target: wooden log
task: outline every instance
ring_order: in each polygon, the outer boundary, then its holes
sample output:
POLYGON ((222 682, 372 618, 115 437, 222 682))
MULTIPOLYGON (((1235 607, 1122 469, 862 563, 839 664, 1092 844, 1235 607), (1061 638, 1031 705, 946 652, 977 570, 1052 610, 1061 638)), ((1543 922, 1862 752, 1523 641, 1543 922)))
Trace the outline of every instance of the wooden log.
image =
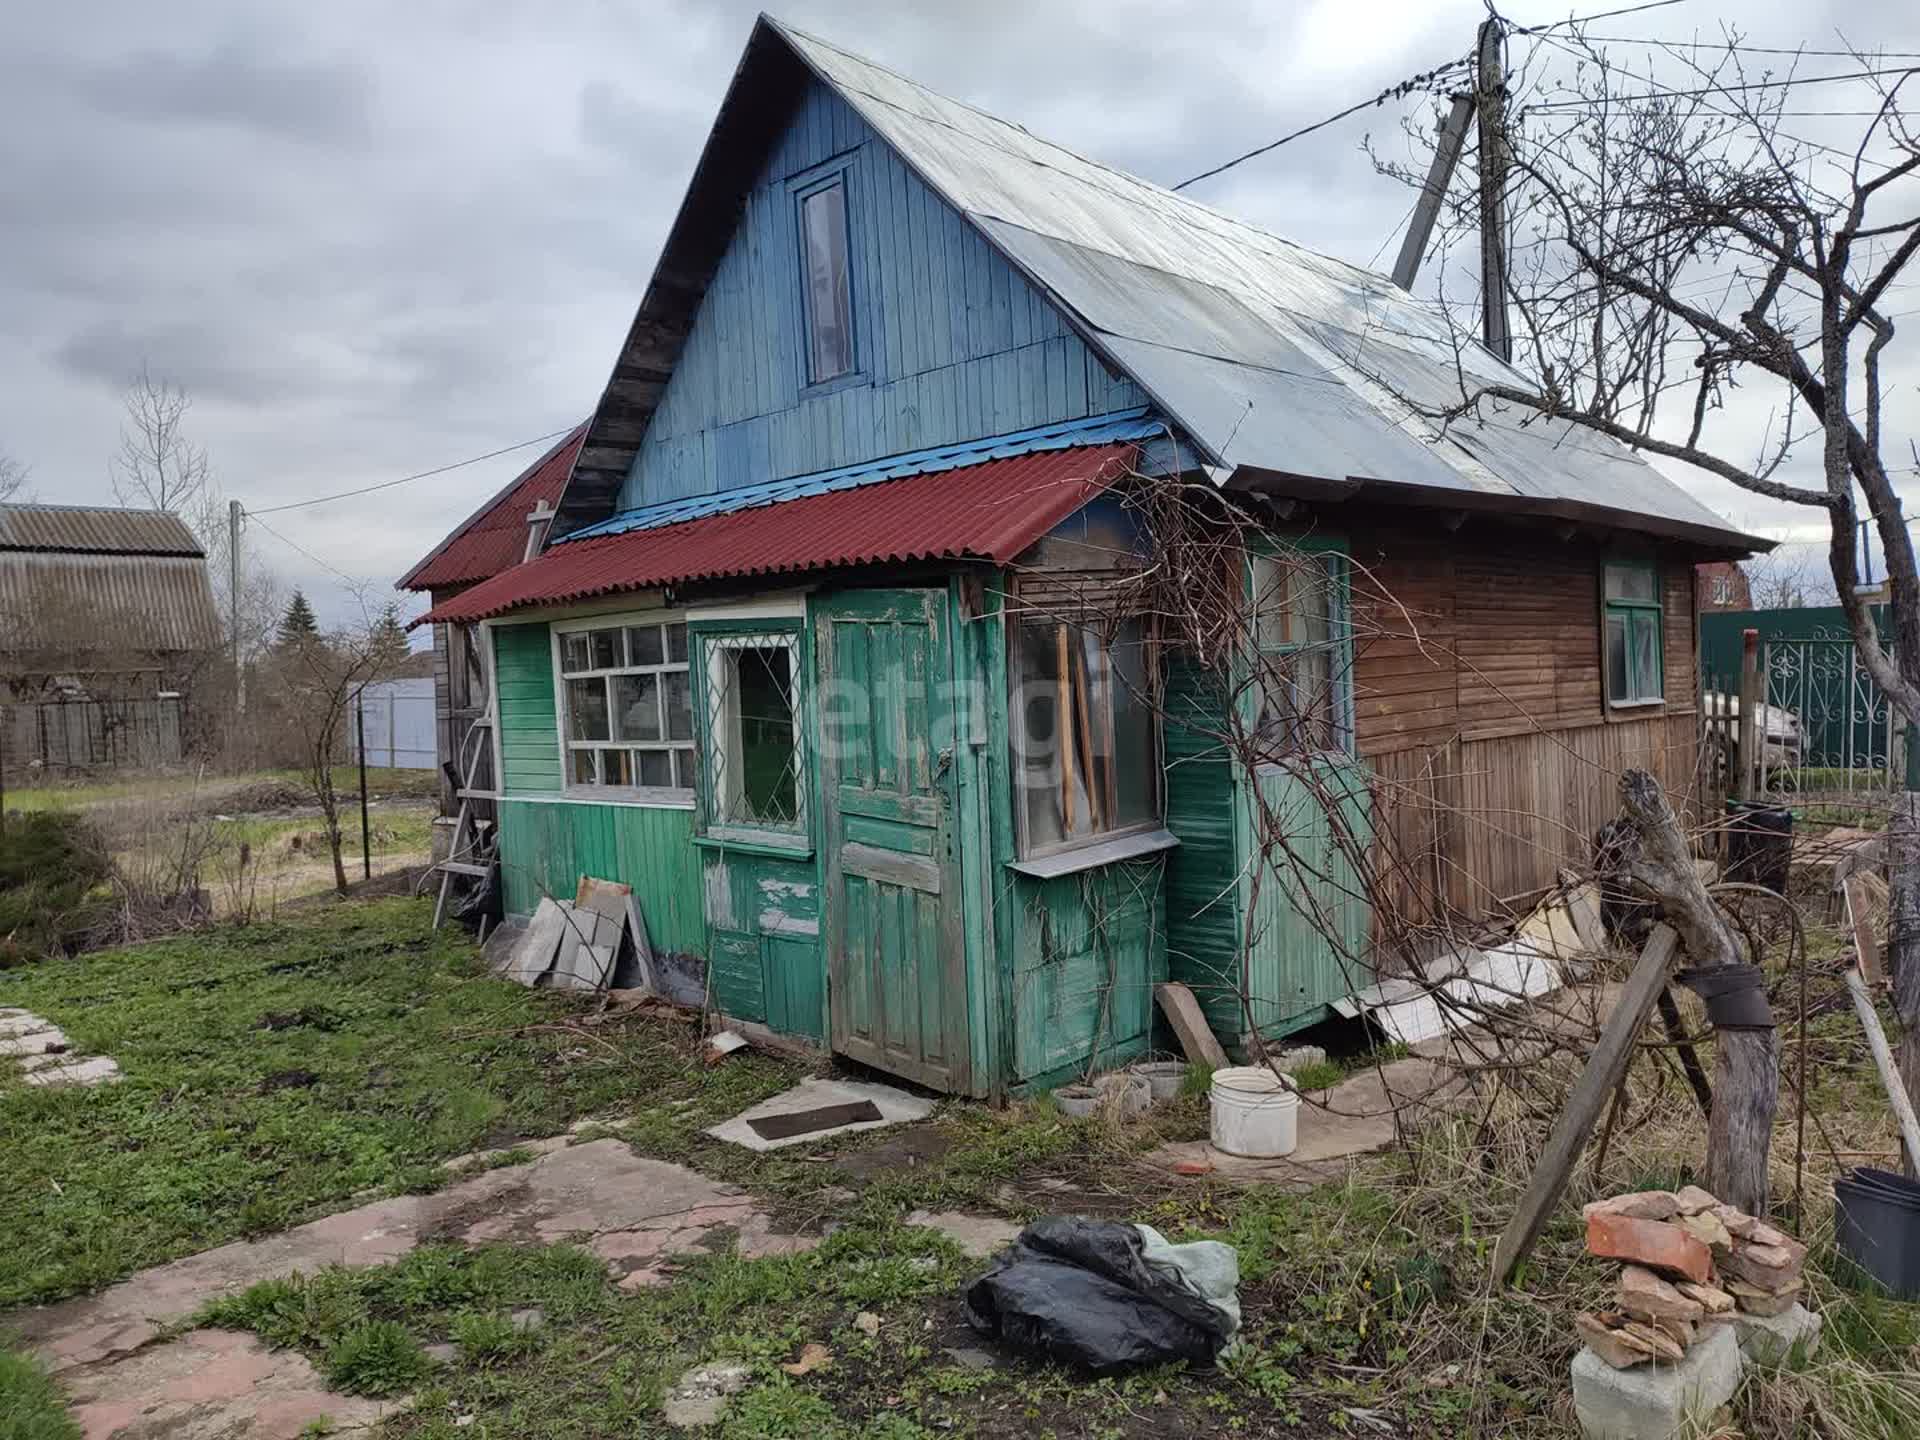
POLYGON ((1637 1038, 1666 986, 1670 967, 1678 946, 1678 934, 1664 924, 1655 926, 1546 1145, 1518 1207, 1496 1246, 1493 1268, 1496 1283, 1504 1283, 1537 1240, 1603 1110, 1627 1071, 1637 1038))
POLYGON ((1855 942, 1858 967, 1864 979, 1871 985, 1878 985, 1883 978, 1879 944, 1872 925, 1872 907, 1863 876, 1851 875, 1846 878, 1843 888, 1851 931, 1855 942))
POLYGON ((1920 1122, 1896 1066, 1870 992, 1858 968, 1847 971, 1846 981, 1883 1085, 1893 1109, 1909 1154, 1920 1155, 1920 1122))

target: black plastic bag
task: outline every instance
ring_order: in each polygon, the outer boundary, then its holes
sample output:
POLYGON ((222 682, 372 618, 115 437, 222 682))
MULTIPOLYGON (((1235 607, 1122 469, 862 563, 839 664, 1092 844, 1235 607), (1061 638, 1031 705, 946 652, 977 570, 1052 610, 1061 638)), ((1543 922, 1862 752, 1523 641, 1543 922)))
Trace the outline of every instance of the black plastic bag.
POLYGON ((1048 1217, 1029 1226, 987 1272, 967 1289, 968 1322, 985 1334, 1103 1374, 1179 1360, 1211 1364, 1230 1337, 1228 1322, 1214 1307, 1145 1264, 1140 1232, 1130 1225, 1068 1217, 1048 1217))

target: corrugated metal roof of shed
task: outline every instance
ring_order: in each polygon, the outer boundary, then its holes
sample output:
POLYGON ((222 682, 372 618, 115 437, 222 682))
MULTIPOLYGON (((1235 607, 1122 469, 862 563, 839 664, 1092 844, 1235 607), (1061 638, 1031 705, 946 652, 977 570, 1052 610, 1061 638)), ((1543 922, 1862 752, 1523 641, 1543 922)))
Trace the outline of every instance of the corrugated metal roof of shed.
POLYGON ((40 653, 51 661, 75 661, 84 655, 205 651, 217 648, 224 638, 203 556, 165 555, 15 549, 0 554, 0 651, 40 653))
POLYGON ((606 594, 727 578, 792 574, 832 568, 945 559, 1009 561, 1125 472, 1138 447, 1132 441, 1056 449, 802 497, 728 514, 706 516, 665 526, 576 539, 459 594, 414 622, 475 621, 534 606, 564 604, 606 594))
POLYGON ((0 550, 84 552, 201 557, 205 552, 179 515, 159 510, 32 504, 0 504, 0 550))
POLYGON ((395 583, 397 589, 422 591, 485 580, 523 561, 527 536, 526 514, 541 500, 558 504, 586 432, 584 421, 482 506, 395 583))

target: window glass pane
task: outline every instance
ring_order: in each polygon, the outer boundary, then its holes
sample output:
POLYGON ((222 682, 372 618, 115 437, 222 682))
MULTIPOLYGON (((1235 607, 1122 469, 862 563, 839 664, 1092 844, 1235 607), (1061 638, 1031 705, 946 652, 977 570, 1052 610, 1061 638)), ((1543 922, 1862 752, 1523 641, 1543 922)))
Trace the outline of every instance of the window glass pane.
POLYGON ((1256 643, 1262 650, 1296 643, 1289 589, 1288 567, 1276 556, 1254 555, 1252 568, 1256 616, 1256 643))
POLYGON ((1632 664, 1633 698, 1643 700, 1661 698, 1659 655, 1660 636, 1658 611, 1634 611, 1629 618, 1632 640, 1629 647, 1632 664))
POLYGON ((665 662, 660 627, 656 626, 627 627, 628 664, 635 666, 656 666, 665 662))
POLYGON ((1338 749, 1343 688, 1350 681, 1336 648, 1335 599, 1343 575, 1341 558, 1331 553, 1273 557, 1269 595, 1285 594, 1285 624, 1276 623, 1271 606, 1260 611, 1258 673, 1260 700, 1259 733, 1270 754, 1338 749))
POLYGON ((1014 698, 1022 718, 1022 747, 1017 774, 1021 798, 1027 814, 1027 841, 1030 849, 1044 848, 1085 832, 1087 805, 1084 775, 1079 765, 1067 770, 1066 735, 1061 718, 1073 714, 1071 650, 1072 627, 1053 621, 1030 619, 1020 625, 1018 690, 1014 698))
POLYGON ((836 183, 808 195, 801 203, 801 225, 805 255, 806 305, 810 336, 810 377, 816 383, 849 372, 853 367, 853 351, 844 188, 836 183))
POLYGON ((688 658, 687 637, 687 625, 683 622, 665 626, 667 656, 670 663, 685 664, 688 658))
POLYGON ((649 673, 615 675, 612 679, 614 711, 614 731, 611 738, 625 740, 659 740, 662 736, 659 696, 660 676, 649 673))
POLYGON ((678 749, 672 752, 673 759, 674 781, 677 788, 692 790, 696 785, 695 775, 694 752, 690 749, 678 749))
POLYGON ((1605 618, 1605 636, 1604 643, 1608 698, 1617 701, 1631 699, 1628 681, 1627 630, 1625 612, 1609 611, 1605 618))
POLYGON ((601 784, 613 786, 631 786, 635 784, 631 753, 625 750, 607 749, 598 752, 601 784))
POLYGON ((669 739, 690 741, 693 737, 689 677, 686 671, 667 671, 662 677, 664 689, 666 734, 669 739))
POLYGON ((604 740, 610 738, 606 683, 604 679, 596 677, 591 679, 574 679, 566 682, 567 709, 569 725, 568 736, 574 740, 604 740))
POLYGON ((1119 828, 1144 823, 1158 818, 1158 758, 1153 727, 1153 700, 1149 688, 1149 655, 1142 623, 1135 621, 1126 623, 1116 635, 1111 652, 1112 763, 1116 779, 1113 824, 1119 828))
POLYGON ((650 787, 668 788, 673 784, 673 767, 670 752, 662 750, 642 750, 633 752, 638 762, 638 784, 650 787))
POLYGON ((1659 600, 1654 568, 1645 562, 1615 561, 1605 565, 1605 595, 1607 599, 1652 603, 1659 600))
POLYGON ((571 779, 574 784, 593 784, 597 782, 595 752, 589 749, 579 749, 571 752, 572 762, 571 779))
POLYGON ((569 673, 589 669, 589 647, 586 632, 566 632, 561 635, 562 663, 563 671, 569 673))
POLYGON ((789 824, 797 818, 797 771, 791 698, 791 652, 783 645, 735 650, 740 744, 741 818, 760 823, 789 824))
POLYGON ((619 668, 624 662, 620 631, 616 629, 605 629, 589 632, 591 658, 593 667, 597 669, 619 668))

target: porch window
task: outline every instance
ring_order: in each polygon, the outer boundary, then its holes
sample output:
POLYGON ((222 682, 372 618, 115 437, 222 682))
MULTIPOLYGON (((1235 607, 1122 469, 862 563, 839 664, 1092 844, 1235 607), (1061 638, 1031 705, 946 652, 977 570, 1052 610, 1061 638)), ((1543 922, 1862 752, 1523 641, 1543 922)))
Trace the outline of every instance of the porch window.
POLYGON ((1606 698, 1610 706, 1654 705, 1664 700, 1662 652, 1663 620, 1657 567, 1649 561, 1633 559, 1610 559, 1603 564, 1603 633, 1606 698))
POLYGON ((602 791, 616 799, 619 792, 666 793, 679 800, 690 800, 695 782, 686 623, 681 619, 605 619, 556 630, 566 788, 602 791))
POLYGON ((1288 549, 1251 555, 1256 665, 1253 688, 1256 732, 1268 759, 1298 753, 1349 751, 1352 743, 1352 675, 1347 613, 1349 580, 1346 555, 1333 550, 1288 549))
POLYGON ((804 314, 808 345, 809 383, 820 384, 851 372, 855 367, 846 189, 843 171, 832 179, 802 192, 798 198, 798 225, 802 251, 804 314))
POLYGON ((1105 622, 1100 628, 1051 618, 1026 618, 1018 624, 1015 712, 1022 859, 1029 858, 1160 825, 1159 758, 1152 697, 1150 640, 1146 622, 1137 618, 1105 622))
POLYGON ((799 711, 798 636, 792 633, 703 636, 709 725, 707 743, 709 830, 770 831, 785 834, 802 833, 806 830, 804 760, 799 711))

